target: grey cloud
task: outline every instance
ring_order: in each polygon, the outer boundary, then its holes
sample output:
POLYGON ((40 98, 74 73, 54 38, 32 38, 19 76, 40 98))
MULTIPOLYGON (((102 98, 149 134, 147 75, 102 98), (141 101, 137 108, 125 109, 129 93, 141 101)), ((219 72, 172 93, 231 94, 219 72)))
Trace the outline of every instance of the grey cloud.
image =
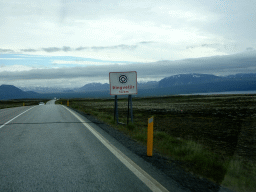
POLYGON ((1 49, 0 47, 0 52, 5 53, 9 53, 7 52, 11 53, 15 51, 11 49, 1 49))
MULTIPOLYGON (((81 47, 83 46, 74 49, 76 51, 88 50, 89 49, 96 51, 103 50, 119 49, 126 50, 133 50, 137 48, 139 46, 137 45, 131 45, 119 44, 121 45, 109 46, 99 46, 85 47, 81 47)), ((47 48, 47 52, 59 51, 63 51, 68 52, 66 51, 70 51, 74 50, 72 48, 64 46, 63 48, 55 48, 57 47, 51 48, 47 48)))
POLYGON ((68 68, 46 69, 36 69, 28 71, 16 72, 0 72, 1 81, 9 81, 32 80, 48 80, 52 79, 54 83, 54 81, 60 79, 65 79, 69 81, 79 78, 83 78, 87 81, 92 81, 108 80, 109 72, 132 71, 137 71, 139 79, 148 78, 157 79, 177 74, 195 73, 199 73, 221 75, 226 75, 240 73, 251 73, 252 71, 256 71, 256 51, 250 51, 242 53, 231 55, 221 56, 217 56, 193 59, 189 59, 174 61, 161 61, 149 63, 140 63, 121 65, 116 64, 95 66, 79 67, 68 68))
POLYGON ((89 47, 79 47, 74 50, 79 51, 83 51, 81 50, 89 49, 89 47))
POLYGON ((246 51, 253 51, 255 49, 252 47, 248 47, 247 46, 246 51))
POLYGON ((196 47, 197 46, 187 46, 186 49, 192 49, 196 47))
POLYGON ((128 45, 120 44, 122 45, 114 46, 112 47, 115 49, 119 49, 117 48, 126 49, 133 50, 137 48, 139 46, 137 45, 128 45))
POLYGON ((220 44, 203 44, 200 46, 205 47, 210 47, 215 46, 220 44))
POLYGON ((42 48, 42 50, 44 50, 46 52, 57 52, 63 50, 60 48, 54 47, 50 47, 48 48, 42 48))
POLYGON ((95 46, 90 48, 93 50, 101 50, 116 49, 120 49, 127 50, 125 49, 132 50, 133 50, 137 48, 139 46, 137 45, 128 45, 120 44, 122 45, 111 46, 101 47, 103 46, 99 47, 95 47, 95 46))
POLYGON ((121 45, 109 46, 100 46, 84 47, 79 47, 74 50, 78 51, 90 49, 95 51, 102 50, 120 49, 125 50, 133 50, 137 48, 139 46, 137 45, 131 45, 119 44, 121 45))
POLYGON ((65 52, 71 51, 73 49, 69 48, 71 47, 63 46, 62 50, 65 52))
POLYGON ((94 46, 92 47, 91 48, 91 49, 96 50, 100 50, 107 49, 107 47, 103 47, 97 46, 99 47, 94 46))
MULTIPOLYGON (((104 50, 122 49, 123 50, 133 50, 137 48, 139 46, 137 45, 131 45, 119 44, 121 45, 109 46, 99 46, 85 47, 81 47, 83 46, 74 49, 68 46, 63 46, 62 48, 56 47, 52 47, 44 48, 40 49, 42 50, 49 53, 54 52, 65 51, 63 52, 77 51, 81 51, 90 49, 95 51, 104 50)), ((19 51, 26 52, 35 52, 38 50, 30 48, 28 49, 22 49, 19 51)), ((10 52, 13 50, 7 49, 0 49, 0 52, 10 52)), ((145 44, 150 42, 140 42, 141 44, 143 43, 145 44)))
POLYGON ((215 43, 217 44, 208 44, 207 43, 199 45, 187 46, 186 49, 192 49, 200 47, 213 47, 220 46, 220 44, 215 43))
MULTIPOLYGON (((43 51, 51 53, 49 52, 52 52, 64 51, 65 52, 72 51, 71 47, 65 46, 64 46, 61 48, 56 47, 42 48, 43 51)), ((28 49, 22 49, 19 51, 24 52, 37 52, 38 50, 30 48, 28 49)))
POLYGON ((26 52, 37 52, 39 50, 31 49, 22 49, 19 51, 26 52))
POLYGON ((151 44, 156 42, 150 41, 143 41, 138 43, 139 44, 151 44))
POLYGON ((118 45, 117 48, 126 49, 133 50, 137 48, 139 46, 137 45, 125 45, 121 44, 123 45, 118 45))

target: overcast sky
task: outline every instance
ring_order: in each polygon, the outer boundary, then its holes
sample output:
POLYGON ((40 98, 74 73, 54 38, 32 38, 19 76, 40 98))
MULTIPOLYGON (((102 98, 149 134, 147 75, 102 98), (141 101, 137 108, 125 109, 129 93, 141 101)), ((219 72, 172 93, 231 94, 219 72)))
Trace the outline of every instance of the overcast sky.
POLYGON ((255 0, 138 0, 119 1, 114 0, 10 0, 0 0, 0 84, 11 84, 17 86, 45 86, 78 87, 91 82, 108 82, 109 72, 122 71, 138 71, 138 81, 160 80, 165 77, 182 73, 203 73, 221 75, 240 73, 256 72, 256 4, 255 0))

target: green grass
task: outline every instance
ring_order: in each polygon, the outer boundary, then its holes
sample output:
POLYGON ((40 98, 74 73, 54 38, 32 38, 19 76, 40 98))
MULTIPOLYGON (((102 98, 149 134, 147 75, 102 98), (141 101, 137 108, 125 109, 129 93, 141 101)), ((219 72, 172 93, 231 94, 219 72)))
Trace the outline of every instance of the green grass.
POLYGON ((133 131, 135 129, 135 125, 133 123, 129 123, 127 126, 127 128, 129 131, 133 131))
POLYGON ((256 169, 255 162, 245 162, 245 160, 239 157, 235 157, 237 158, 233 158, 229 163, 226 176, 224 179, 223 184, 224 186, 228 186, 232 189, 236 191, 243 192, 254 192, 256 188, 256 182, 255 184, 256 178, 256 169))
MULTIPOLYGON (((185 126, 191 126, 192 131, 195 125, 210 129, 220 126, 216 121, 218 119, 211 116, 205 116, 201 117, 191 115, 190 113, 178 114, 169 116, 161 113, 157 115, 149 111, 150 105, 154 108, 161 106, 166 110, 166 103, 169 103, 169 108, 179 111, 183 108, 185 112, 191 106, 192 113, 195 110, 200 112, 203 110, 211 110, 217 107, 221 108, 224 106, 225 109, 231 111, 232 105, 236 106, 238 101, 232 98, 230 101, 228 96, 223 99, 219 96, 218 97, 200 96, 201 97, 192 96, 188 97, 184 96, 176 96, 172 98, 165 97, 160 99, 152 98, 134 100, 134 122, 127 125, 116 125, 113 116, 113 100, 70 100, 70 106, 77 109, 90 114, 120 131, 128 135, 142 144, 147 145, 147 122, 148 118, 154 115, 154 143, 153 141, 154 150, 173 160, 179 161, 182 168, 187 171, 208 179, 222 185, 239 192, 248 191, 255 191, 256 187, 255 181, 256 179, 256 167, 255 162, 247 162, 242 158, 220 154, 206 146, 192 139, 188 139, 182 138, 182 135, 178 137, 169 133, 165 127, 169 124, 178 131, 185 126), (142 106, 136 110, 136 104, 142 106), (232 103, 227 106, 227 102, 232 103), (102 108, 97 108, 99 104, 102 108), (197 124, 193 124, 196 119, 197 124), (145 103, 144 108, 143 107, 143 102, 145 103)), ((126 122, 126 105, 127 100, 119 99, 119 122, 126 122)), ((191 133, 187 131, 185 135, 191 133)), ((66 102, 63 100, 63 104, 66 102)))
POLYGON ((147 142, 147 136, 144 134, 139 133, 135 133, 133 138, 140 142, 141 143, 146 144, 147 142))

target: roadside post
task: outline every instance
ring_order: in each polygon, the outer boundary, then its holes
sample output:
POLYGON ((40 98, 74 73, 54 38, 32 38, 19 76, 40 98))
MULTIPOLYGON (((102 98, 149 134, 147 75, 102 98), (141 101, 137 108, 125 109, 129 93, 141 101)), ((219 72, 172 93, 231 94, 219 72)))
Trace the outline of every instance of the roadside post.
POLYGON ((131 122, 133 122, 133 118, 132 101, 132 96, 133 94, 137 94, 137 72, 135 71, 130 71, 128 72, 110 72, 109 74, 110 94, 111 95, 115 95, 115 99, 114 116, 114 122, 115 120, 117 124, 119 124, 118 117, 118 103, 117 96, 120 95, 128 95, 128 103, 127 122, 127 126, 129 122, 129 118, 131 118, 131 122))
POLYGON ((148 119, 148 124, 147 139, 147 156, 152 156, 153 150, 153 118, 154 120, 153 115, 152 117, 148 119))
POLYGON ((67 100, 67 106, 69 106, 69 100, 67 100))
POLYGON ((23 101, 23 106, 25 106, 25 103, 23 101))

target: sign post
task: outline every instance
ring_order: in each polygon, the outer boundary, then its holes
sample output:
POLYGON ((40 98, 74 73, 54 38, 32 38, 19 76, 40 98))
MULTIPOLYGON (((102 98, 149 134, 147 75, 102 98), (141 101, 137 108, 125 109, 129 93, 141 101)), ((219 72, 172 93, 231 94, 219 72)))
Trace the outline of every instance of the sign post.
POLYGON ((118 125, 118 107, 117 99, 117 95, 115 95, 115 102, 114 115, 114 121, 116 121, 118 125))
POLYGON ((127 126, 129 122, 129 118, 131 117, 131 121, 133 124, 133 117, 132 102, 132 95, 128 95, 128 106, 127 121, 127 126))
POLYGON ((117 95, 128 95, 128 107, 127 122, 127 126, 129 122, 129 115, 131 116, 131 120, 133 123, 133 119, 132 100, 132 96, 133 94, 137 94, 137 72, 135 71, 130 71, 128 72, 110 72, 109 74, 110 94, 111 95, 115 95, 115 100, 114 119, 118 125, 119 121, 118 123, 118 112, 117 95))

